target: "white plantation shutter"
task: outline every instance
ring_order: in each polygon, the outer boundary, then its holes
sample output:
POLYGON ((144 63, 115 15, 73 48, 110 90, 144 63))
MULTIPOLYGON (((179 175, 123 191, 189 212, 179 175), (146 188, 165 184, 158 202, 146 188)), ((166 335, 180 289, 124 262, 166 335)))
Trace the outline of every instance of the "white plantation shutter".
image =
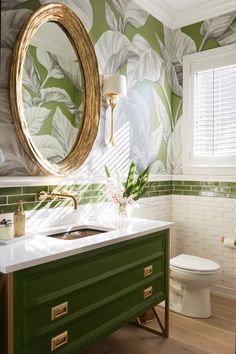
POLYGON ((190 54, 183 57, 183 116, 184 120, 182 136, 183 148, 183 173, 188 174, 207 175, 236 176, 236 44, 232 44, 200 52, 190 54))
POLYGON ((195 75, 195 81, 194 138, 194 157, 209 157, 211 158, 226 157, 236 156, 236 65, 232 65, 196 72, 195 75))

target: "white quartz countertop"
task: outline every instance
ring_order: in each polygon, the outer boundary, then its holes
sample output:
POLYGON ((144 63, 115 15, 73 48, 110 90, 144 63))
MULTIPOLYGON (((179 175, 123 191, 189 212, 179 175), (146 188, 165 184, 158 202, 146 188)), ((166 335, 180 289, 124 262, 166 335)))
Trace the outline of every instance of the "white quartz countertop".
POLYGON ((0 273, 8 273, 30 267, 88 251, 113 244, 131 239, 162 230, 169 229, 173 223, 169 222, 135 218, 130 218, 126 220, 98 220, 94 217, 86 220, 74 222, 70 224, 58 225, 43 230, 39 227, 32 228, 28 230, 26 236, 15 238, 5 243, 7 244, 0 244, 0 273), (73 240, 63 240, 46 236, 48 234, 57 233, 78 228, 81 227, 99 228, 108 232, 73 240))

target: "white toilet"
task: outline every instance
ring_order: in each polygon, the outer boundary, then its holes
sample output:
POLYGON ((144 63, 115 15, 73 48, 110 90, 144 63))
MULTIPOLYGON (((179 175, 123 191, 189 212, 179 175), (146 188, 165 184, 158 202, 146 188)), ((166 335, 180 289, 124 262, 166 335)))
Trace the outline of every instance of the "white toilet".
POLYGON ((221 271, 218 263, 205 258, 184 254, 182 254, 175 257, 170 260, 170 309, 183 315, 192 317, 207 318, 211 316, 210 287, 219 279, 221 271))

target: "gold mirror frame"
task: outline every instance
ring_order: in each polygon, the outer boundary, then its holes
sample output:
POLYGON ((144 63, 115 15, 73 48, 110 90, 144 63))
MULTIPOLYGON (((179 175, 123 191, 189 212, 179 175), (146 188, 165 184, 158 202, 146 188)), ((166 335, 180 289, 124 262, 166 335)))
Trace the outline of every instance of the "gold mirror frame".
POLYGON ((41 170, 45 175, 63 176, 71 174, 79 168, 85 160, 90 152, 97 134, 99 121, 100 105, 100 85, 98 67, 96 56, 93 45, 87 32, 80 20, 73 11, 63 4, 51 3, 40 8, 34 12, 22 29, 16 43, 13 54, 10 77, 10 96, 11 110, 16 130, 17 135, 25 151, 29 157, 41 170), (41 25, 47 22, 54 22, 60 26, 66 34, 74 49, 82 71, 82 77, 84 84, 84 108, 82 126, 78 133, 77 138, 72 149, 66 158, 61 161, 57 164, 53 164, 44 158, 35 146, 27 128, 26 120, 23 113, 22 100, 22 84, 24 60, 32 37, 41 25))

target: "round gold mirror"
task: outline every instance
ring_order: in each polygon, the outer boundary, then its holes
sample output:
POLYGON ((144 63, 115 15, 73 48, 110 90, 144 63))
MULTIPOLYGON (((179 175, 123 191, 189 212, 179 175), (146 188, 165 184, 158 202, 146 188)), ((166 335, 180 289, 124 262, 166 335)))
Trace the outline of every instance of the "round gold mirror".
POLYGON ((31 16, 23 28, 18 38, 14 51, 11 69, 10 92, 11 109, 18 137, 26 153, 37 166, 41 169, 43 173, 58 176, 68 175, 77 170, 85 160, 91 149, 97 134, 100 108, 100 86, 97 62, 95 52, 89 36, 79 18, 65 5, 53 3, 42 7, 31 16))

